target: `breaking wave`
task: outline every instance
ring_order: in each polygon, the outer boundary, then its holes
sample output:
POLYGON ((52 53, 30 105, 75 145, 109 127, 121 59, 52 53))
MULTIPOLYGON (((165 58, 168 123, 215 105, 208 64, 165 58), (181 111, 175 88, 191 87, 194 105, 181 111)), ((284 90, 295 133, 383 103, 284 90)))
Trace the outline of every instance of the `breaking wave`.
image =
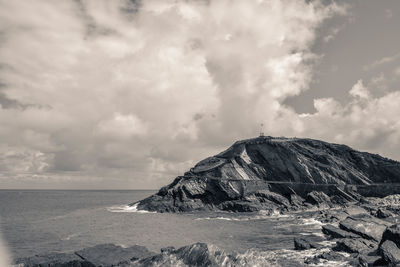
POLYGON ((138 203, 136 203, 131 206, 130 205, 114 206, 108 208, 106 209, 110 212, 129 213, 155 213, 157 212, 153 212, 144 210, 138 210, 138 203))
POLYGON ((136 262, 138 266, 191 266, 192 260, 196 260, 196 265, 203 266, 209 265, 216 266, 265 266, 274 267, 307 266, 326 266, 330 267, 351 266, 347 261, 337 261, 321 259, 314 263, 310 262, 306 266, 305 261, 328 251, 330 249, 312 249, 303 251, 299 251, 284 249, 279 250, 261 251, 253 249, 247 251, 243 253, 238 253, 228 254, 212 245, 207 245, 207 249, 200 251, 193 245, 184 249, 186 251, 181 254, 169 253, 161 254, 149 261, 147 260, 136 262), (196 257, 196 255, 201 255, 201 257, 196 257))

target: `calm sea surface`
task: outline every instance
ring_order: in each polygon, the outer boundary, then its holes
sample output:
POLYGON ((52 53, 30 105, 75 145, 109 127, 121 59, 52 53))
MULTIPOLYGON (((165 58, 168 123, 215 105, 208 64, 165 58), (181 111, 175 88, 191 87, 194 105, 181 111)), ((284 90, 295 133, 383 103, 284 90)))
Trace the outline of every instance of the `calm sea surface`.
POLYGON ((0 190, 0 209, 1 231, 14 258, 53 251, 60 252, 74 251, 85 247, 103 243, 112 243, 128 246, 136 244, 142 245, 153 251, 158 252, 162 247, 171 246, 179 247, 197 242, 204 242, 215 245, 227 251, 245 252, 250 249, 260 251, 280 250, 293 248, 293 237, 300 234, 319 237, 321 224, 311 219, 302 219, 295 215, 287 216, 266 216, 262 212, 250 214, 218 213, 182 214, 141 213, 125 207, 128 204, 140 200, 154 193, 154 191, 52 191, 0 190))

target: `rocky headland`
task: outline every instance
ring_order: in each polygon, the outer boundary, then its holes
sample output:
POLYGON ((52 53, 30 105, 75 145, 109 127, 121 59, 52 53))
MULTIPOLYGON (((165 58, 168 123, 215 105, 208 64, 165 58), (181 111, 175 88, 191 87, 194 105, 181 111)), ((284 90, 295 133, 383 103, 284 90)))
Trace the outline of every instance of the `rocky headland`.
POLYGON ((285 212, 319 206, 332 206, 363 201, 364 197, 383 197, 393 194, 400 193, 400 163, 374 154, 357 151, 345 145, 334 144, 312 139, 291 138, 259 137, 251 139, 239 141, 226 150, 216 155, 202 160, 182 176, 178 176, 172 183, 160 189, 158 193, 137 203, 131 203, 141 210, 164 212, 185 212, 205 210, 211 210, 241 212, 248 212, 262 210, 285 212))

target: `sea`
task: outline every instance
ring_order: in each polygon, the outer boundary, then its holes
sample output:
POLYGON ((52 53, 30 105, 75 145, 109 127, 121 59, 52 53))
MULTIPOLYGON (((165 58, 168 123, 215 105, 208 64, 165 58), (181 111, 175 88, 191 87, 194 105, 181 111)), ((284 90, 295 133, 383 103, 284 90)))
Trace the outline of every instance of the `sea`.
MULTIPOLYGON (((107 243, 112 243, 126 247, 134 245, 142 245, 155 252, 159 252, 161 248, 171 246, 177 248, 199 242, 207 243, 229 253, 236 253, 249 258, 254 266, 303 266, 305 257, 311 257, 320 251, 293 251, 293 237, 306 236, 317 242, 328 242, 323 240, 321 230, 322 223, 305 214, 295 213, 284 215, 278 213, 270 215, 263 211, 251 213, 209 212, 170 214, 138 211, 135 206, 127 206, 155 193, 155 191, 135 190, 89 190, 0 190, 0 219, 1 233, 13 259, 51 252, 72 252, 87 247, 107 243)), ((333 262, 325 262, 322 266, 345 266, 345 263, 333 262)))

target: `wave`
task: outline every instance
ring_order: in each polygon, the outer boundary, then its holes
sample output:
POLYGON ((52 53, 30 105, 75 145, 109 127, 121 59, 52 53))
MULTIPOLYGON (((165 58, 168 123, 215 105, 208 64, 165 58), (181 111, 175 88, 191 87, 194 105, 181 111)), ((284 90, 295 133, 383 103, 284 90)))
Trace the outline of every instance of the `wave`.
POLYGON ((302 218, 300 222, 301 225, 304 225, 311 226, 316 229, 319 229, 323 226, 321 225, 325 225, 325 223, 323 223, 320 221, 314 218, 302 218))
MULTIPOLYGON (((304 266, 304 260, 307 258, 311 258, 316 256, 324 252, 329 251, 329 249, 312 249, 303 251, 299 251, 284 249, 279 250, 263 251, 251 250, 237 256, 235 263, 239 263, 238 266, 300 266, 304 266)), ((327 266, 331 267, 342 266, 350 266, 347 262, 333 261, 323 260, 316 264, 310 264, 307 266, 327 266)))
POLYGON ((110 212, 125 213, 142 213, 140 214, 149 213, 155 213, 157 212, 153 212, 144 210, 140 210, 137 208, 139 203, 134 203, 132 206, 128 205, 117 206, 113 206, 106 209, 110 212))
POLYGON ((207 217, 196 218, 195 220, 216 220, 237 221, 244 221, 255 220, 272 219, 276 219, 278 220, 282 218, 293 218, 293 216, 291 215, 286 214, 282 214, 277 211, 273 211, 273 212, 266 210, 260 210, 257 214, 249 215, 236 215, 236 217, 223 216, 207 217))
POLYGON ((73 234, 67 235, 66 237, 62 238, 60 239, 64 241, 66 240, 69 240, 80 235, 80 233, 75 233, 73 234))
MULTIPOLYGON (((203 266, 207 265, 224 266, 268 266, 272 267, 283 266, 305 266, 306 259, 312 259, 325 252, 329 252, 329 248, 317 249, 312 249, 300 251, 285 249, 278 250, 260 251, 255 249, 251 249, 243 253, 228 253, 214 245, 197 243, 189 246, 183 247, 177 250, 160 254, 156 257, 148 258, 144 260, 137 261, 135 266, 191 266, 195 264, 203 266)), ((345 261, 331 261, 323 259, 318 260, 310 263, 306 266, 327 266, 331 267, 342 266, 351 266, 345 261)))

